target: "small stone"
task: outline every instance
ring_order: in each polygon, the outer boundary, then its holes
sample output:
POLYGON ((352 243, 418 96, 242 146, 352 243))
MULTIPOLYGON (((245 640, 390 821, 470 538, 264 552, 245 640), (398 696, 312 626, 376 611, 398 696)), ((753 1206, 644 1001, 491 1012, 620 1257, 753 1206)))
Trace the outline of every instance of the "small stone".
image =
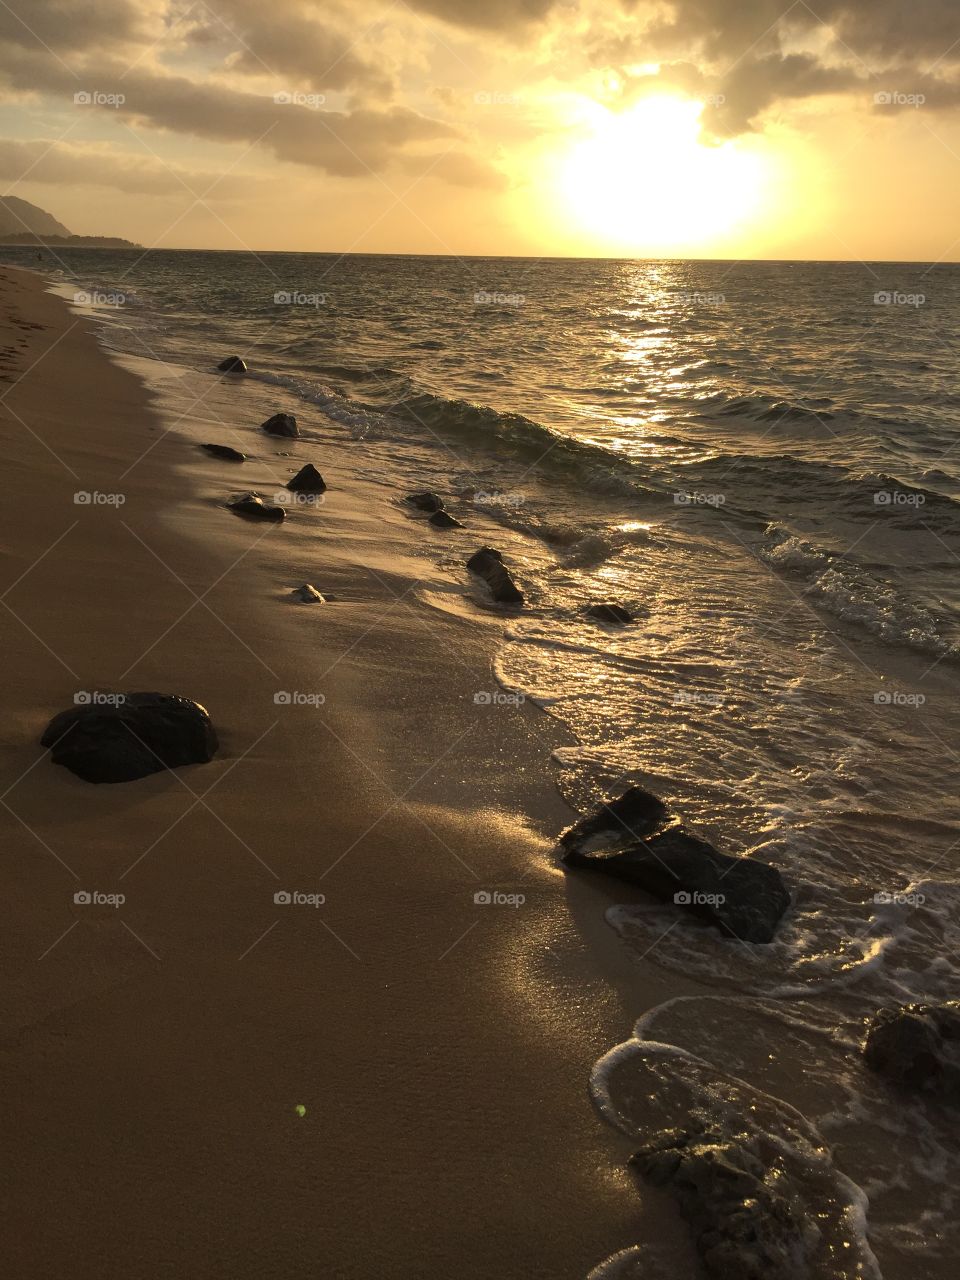
POLYGON ((228 446, 211 443, 206 443, 201 445, 203 449, 213 456, 222 459, 237 462, 242 462, 246 460, 246 455, 239 451, 228 446))
POLYGON ((456 528, 461 530, 464 526, 461 522, 444 510, 440 510, 433 513, 429 518, 429 523, 437 528, 449 529, 456 528))
POLYGON ((308 463, 287 483, 286 488, 292 492, 323 493, 326 489, 326 485, 320 473, 313 465, 308 463))
POLYGON ((297 421, 293 415, 285 413, 277 413, 262 424, 262 430, 271 435, 295 438, 299 436, 297 421))
POLYGON ((310 584, 305 584, 293 590, 291 594, 294 599, 300 602, 307 603, 326 603, 328 599, 323 594, 310 584))
POLYGON ((259 495, 252 493, 248 493, 226 504, 234 513, 247 518, 277 522, 281 522, 285 519, 286 513, 283 507, 265 503, 259 495))
POLYGON ((235 355, 231 355, 219 363, 217 367, 219 371, 224 372, 238 373, 242 374, 247 372, 247 365, 243 359, 235 355))
POLYGON ((428 491, 406 494, 405 501, 420 510, 430 513, 441 511, 444 507, 443 499, 434 493, 428 491))
POLYGON ((605 602, 592 605, 586 610, 588 616, 604 622, 619 625, 626 625, 631 623, 635 620, 633 616, 626 608, 615 602, 605 602))

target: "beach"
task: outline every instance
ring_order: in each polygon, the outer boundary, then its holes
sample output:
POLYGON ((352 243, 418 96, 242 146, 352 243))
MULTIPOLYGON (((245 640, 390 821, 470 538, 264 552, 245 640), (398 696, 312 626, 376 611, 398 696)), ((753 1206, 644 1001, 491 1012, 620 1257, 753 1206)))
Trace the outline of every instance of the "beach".
MULTIPOLYGON (((597 1120, 584 1086, 594 1060, 621 1035, 636 1007, 636 981, 611 940, 588 949, 549 853, 554 835, 571 817, 550 779, 549 753, 563 736, 532 704, 477 706, 475 692, 498 689, 490 669, 497 619, 467 620, 454 568, 423 585, 403 546, 423 531, 343 454, 306 458, 303 446, 246 432, 245 486, 272 486, 304 459, 318 462, 329 484, 324 506, 274 527, 240 521, 221 505, 238 481, 157 414, 140 382, 100 351, 90 327, 28 272, 4 270, 2 440, 9 506, 4 548, 3 894, 11 907, 1 943, 6 973, 2 1086, 10 1114, 4 1200, 10 1268, 21 1276, 579 1275, 637 1239, 640 1211, 618 1137, 597 1120), (37 743, 49 718, 83 694, 140 690, 174 692, 207 706, 222 744, 213 762, 120 785, 91 786, 54 765, 37 743), (337 598, 319 607, 291 604, 288 592, 309 581, 337 598), (481 890, 524 899, 521 905, 474 902, 481 890), (448 598, 444 609, 422 605, 423 586, 448 598), (325 901, 276 905, 277 892, 325 901)), ((241 384, 234 386, 236 413, 212 438, 231 445, 245 418, 241 384)))

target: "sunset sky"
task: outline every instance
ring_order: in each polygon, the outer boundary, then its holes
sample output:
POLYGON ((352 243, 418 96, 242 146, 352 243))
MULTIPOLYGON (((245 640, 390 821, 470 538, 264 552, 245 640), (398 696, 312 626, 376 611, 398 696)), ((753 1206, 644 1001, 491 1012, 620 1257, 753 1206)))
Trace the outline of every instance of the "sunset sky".
POLYGON ((302 0, 5 0, 0 6, 0 177, 4 190, 46 208, 77 234, 120 235, 151 246, 395 252, 960 260, 960 5, 952 0, 724 0, 394 0, 312 3, 302 0))

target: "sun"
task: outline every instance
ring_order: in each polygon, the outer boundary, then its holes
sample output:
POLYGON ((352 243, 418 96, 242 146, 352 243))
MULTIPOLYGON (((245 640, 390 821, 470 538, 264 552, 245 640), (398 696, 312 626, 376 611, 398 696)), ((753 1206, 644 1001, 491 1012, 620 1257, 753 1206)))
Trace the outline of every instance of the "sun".
POLYGON ((606 248, 645 253, 718 250, 729 245, 732 237, 763 210, 769 176, 762 154, 734 140, 707 146, 701 139, 702 102, 653 95, 619 115, 593 102, 586 111, 587 136, 562 157, 556 175, 557 193, 568 218, 606 248))

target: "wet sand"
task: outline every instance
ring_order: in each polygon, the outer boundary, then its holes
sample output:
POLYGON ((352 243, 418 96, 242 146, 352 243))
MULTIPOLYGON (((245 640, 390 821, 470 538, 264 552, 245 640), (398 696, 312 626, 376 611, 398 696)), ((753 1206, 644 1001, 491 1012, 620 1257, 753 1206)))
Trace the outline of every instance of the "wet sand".
MULTIPOLYGON (((456 551, 424 581, 424 561, 408 553, 423 532, 346 451, 317 458, 305 444, 243 435, 256 457, 239 468, 206 456, 152 406, 142 383, 100 351, 91 328, 30 273, 0 271, 0 438, 8 504, 3 541, 2 895, 9 908, 0 939, 5 974, 1 1091, 7 1113, 3 1219, 11 1273, 24 1277, 339 1276, 580 1277, 615 1251, 653 1237, 685 1248, 685 1232, 664 1197, 640 1198, 623 1165, 630 1145, 600 1121, 586 1093, 590 1068, 648 1006, 679 990, 678 981, 629 965, 601 916, 612 894, 561 876, 550 860, 551 838, 571 817, 555 790, 549 756, 560 734, 533 705, 478 707, 473 694, 495 688, 491 666, 501 620, 478 621, 464 602, 466 576, 456 551), (117 786, 92 786, 53 766, 38 742, 47 721, 84 690, 177 692, 207 706, 222 740, 214 762, 117 786), (282 526, 245 523, 221 506, 240 487, 272 491, 306 460, 316 462, 331 487, 319 511, 292 511, 282 526), (296 606, 286 597, 303 581, 336 595, 331 605, 296 606), (121 907, 75 904, 77 891, 125 895, 121 907), (525 896, 521 906, 475 903, 482 890, 525 896), (274 902, 279 892, 325 895, 321 907, 274 902)), ((233 420, 212 425, 209 439, 238 446, 233 420)))

